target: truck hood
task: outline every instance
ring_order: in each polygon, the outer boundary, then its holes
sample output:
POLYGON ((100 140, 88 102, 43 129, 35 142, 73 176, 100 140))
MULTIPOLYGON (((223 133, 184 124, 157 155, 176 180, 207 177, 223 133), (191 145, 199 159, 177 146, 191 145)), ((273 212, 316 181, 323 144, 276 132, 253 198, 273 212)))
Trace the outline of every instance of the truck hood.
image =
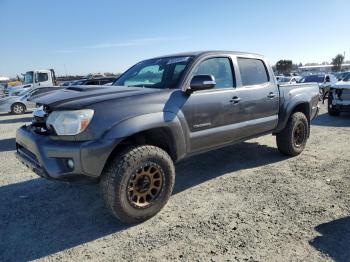
POLYGON ((46 94, 35 96, 31 99, 34 102, 41 105, 47 105, 50 110, 61 109, 80 109, 91 104, 93 104, 104 101, 124 98, 126 97, 143 95, 161 91, 157 89, 134 87, 112 86, 77 86, 75 87, 69 87, 65 89, 60 90, 51 92, 46 94))
POLYGON ((339 89, 350 89, 350 81, 341 81, 337 82, 335 85, 334 84, 332 88, 339 89))

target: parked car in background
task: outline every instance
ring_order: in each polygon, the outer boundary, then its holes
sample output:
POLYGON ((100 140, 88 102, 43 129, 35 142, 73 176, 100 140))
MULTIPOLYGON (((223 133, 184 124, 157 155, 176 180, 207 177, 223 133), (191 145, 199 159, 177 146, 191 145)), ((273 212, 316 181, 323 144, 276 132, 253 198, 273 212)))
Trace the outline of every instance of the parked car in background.
POLYGON ((0 98, 1 98, 6 95, 5 94, 4 92, 6 84, 0 83, 0 98))
POLYGON ((60 83, 60 86, 69 86, 75 81, 65 81, 67 82, 60 83))
POLYGON ((298 77, 292 76, 285 76, 281 77, 281 75, 278 79, 276 78, 278 83, 282 85, 285 84, 296 84, 298 81, 298 77))
POLYGON ((321 98, 324 103, 324 101, 327 97, 331 86, 332 86, 337 82, 337 78, 332 74, 317 74, 313 75, 310 75, 302 77, 298 82, 299 83, 314 83, 312 82, 318 83, 320 92, 320 100, 321 98))
POLYGON ((337 72, 339 73, 334 73, 334 74, 336 77, 338 81, 340 81, 344 78, 349 74, 350 74, 350 72, 337 72))
POLYGON ((103 78, 87 79, 83 79, 74 81, 69 85, 71 86, 90 85, 102 85, 113 82, 118 78, 112 77, 105 77, 103 78))
POLYGON ((338 82, 331 87, 329 92, 328 103, 328 113, 332 116, 337 116, 342 112, 350 112, 350 73, 348 73, 342 80, 338 82))
POLYGON ((42 94, 61 89, 61 88, 48 87, 44 87, 42 88, 37 88, 25 89, 27 88, 18 89, 17 91, 13 92, 11 96, 7 96, 3 98, 0 99, 0 112, 10 113, 15 114, 22 114, 28 111, 33 111, 36 107, 36 103, 31 101, 32 96, 37 96, 42 94))
POLYGON ((304 150, 310 134, 310 122, 318 114, 319 89, 317 84, 305 84, 287 85, 280 88, 276 81, 271 67, 266 58, 260 55, 239 52, 211 51, 207 52, 195 52, 159 57, 139 62, 116 80, 113 86, 101 86, 97 89, 83 86, 73 86, 33 99, 43 107, 35 112, 32 124, 18 128, 16 136, 17 158, 40 176, 57 180, 67 180, 79 177, 100 181, 103 197, 108 208, 116 217, 128 224, 138 223, 150 218, 162 209, 167 202, 173 190, 175 177, 175 162, 190 156, 233 144, 245 140, 270 133, 276 135, 277 147, 281 153, 291 156, 296 156, 304 150))

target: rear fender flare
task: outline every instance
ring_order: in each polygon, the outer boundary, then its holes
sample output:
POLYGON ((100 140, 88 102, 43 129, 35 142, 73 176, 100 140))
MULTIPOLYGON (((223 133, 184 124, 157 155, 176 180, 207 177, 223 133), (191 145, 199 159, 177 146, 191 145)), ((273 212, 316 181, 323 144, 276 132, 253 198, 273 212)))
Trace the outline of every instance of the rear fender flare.
POLYGON ((278 133, 283 130, 286 126, 291 115, 295 108, 303 104, 307 104, 308 106, 308 116, 306 117, 310 116, 311 111, 310 106, 310 102, 306 97, 306 96, 302 94, 298 94, 298 95, 291 97, 294 99, 290 99, 288 103, 285 103, 285 104, 281 109, 279 113, 279 121, 276 129, 273 133, 278 133))

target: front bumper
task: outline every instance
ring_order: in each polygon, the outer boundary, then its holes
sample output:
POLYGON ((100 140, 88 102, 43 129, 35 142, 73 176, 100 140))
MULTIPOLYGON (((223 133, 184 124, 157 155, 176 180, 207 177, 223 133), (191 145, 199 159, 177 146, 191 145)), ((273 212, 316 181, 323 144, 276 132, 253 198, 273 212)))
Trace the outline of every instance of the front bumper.
POLYGON ((336 109, 343 112, 350 112, 350 100, 344 100, 336 99, 332 99, 332 104, 331 106, 336 109))
POLYGON ((16 137, 16 155, 19 160, 37 174, 42 177, 63 180, 83 176, 92 178, 96 178, 100 176, 104 166, 110 154, 119 141, 111 140, 81 141, 68 141, 54 140, 46 135, 38 134, 29 126, 23 126, 17 130, 16 137), (73 160, 74 167, 69 166, 68 160, 73 160))
POLYGON ((11 106, 10 106, 7 104, 3 104, 1 105, 0 106, 0 112, 5 112, 6 113, 11 112, 11 106))

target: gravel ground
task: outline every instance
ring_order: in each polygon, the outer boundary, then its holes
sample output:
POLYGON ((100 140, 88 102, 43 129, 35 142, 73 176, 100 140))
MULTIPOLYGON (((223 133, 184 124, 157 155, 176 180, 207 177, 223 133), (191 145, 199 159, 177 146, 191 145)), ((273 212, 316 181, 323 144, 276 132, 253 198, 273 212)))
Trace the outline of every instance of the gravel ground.
POLYGON ((16 128, 30 120, 31 114, 18 116, 0 114, 0 261, 24 261, 37 259, 51 261, 112 260, 157 261, 162 260, 199 261, 350 261, 350 135, 350 116, 328 117, 323 106, 320 115, 312 124, 311 135, 306 149, 300 156, 293 158, 284 157, 277 152, 274 136, 266 136, 197 156, 177 164, 177 179, 173 196, 160 214, 148 221, 132 227, 123 226, 107 212, 100 198, 98 185, 93 185, 47 181, 36 176, 18 163, 14 156, 14 137, 16 128))

